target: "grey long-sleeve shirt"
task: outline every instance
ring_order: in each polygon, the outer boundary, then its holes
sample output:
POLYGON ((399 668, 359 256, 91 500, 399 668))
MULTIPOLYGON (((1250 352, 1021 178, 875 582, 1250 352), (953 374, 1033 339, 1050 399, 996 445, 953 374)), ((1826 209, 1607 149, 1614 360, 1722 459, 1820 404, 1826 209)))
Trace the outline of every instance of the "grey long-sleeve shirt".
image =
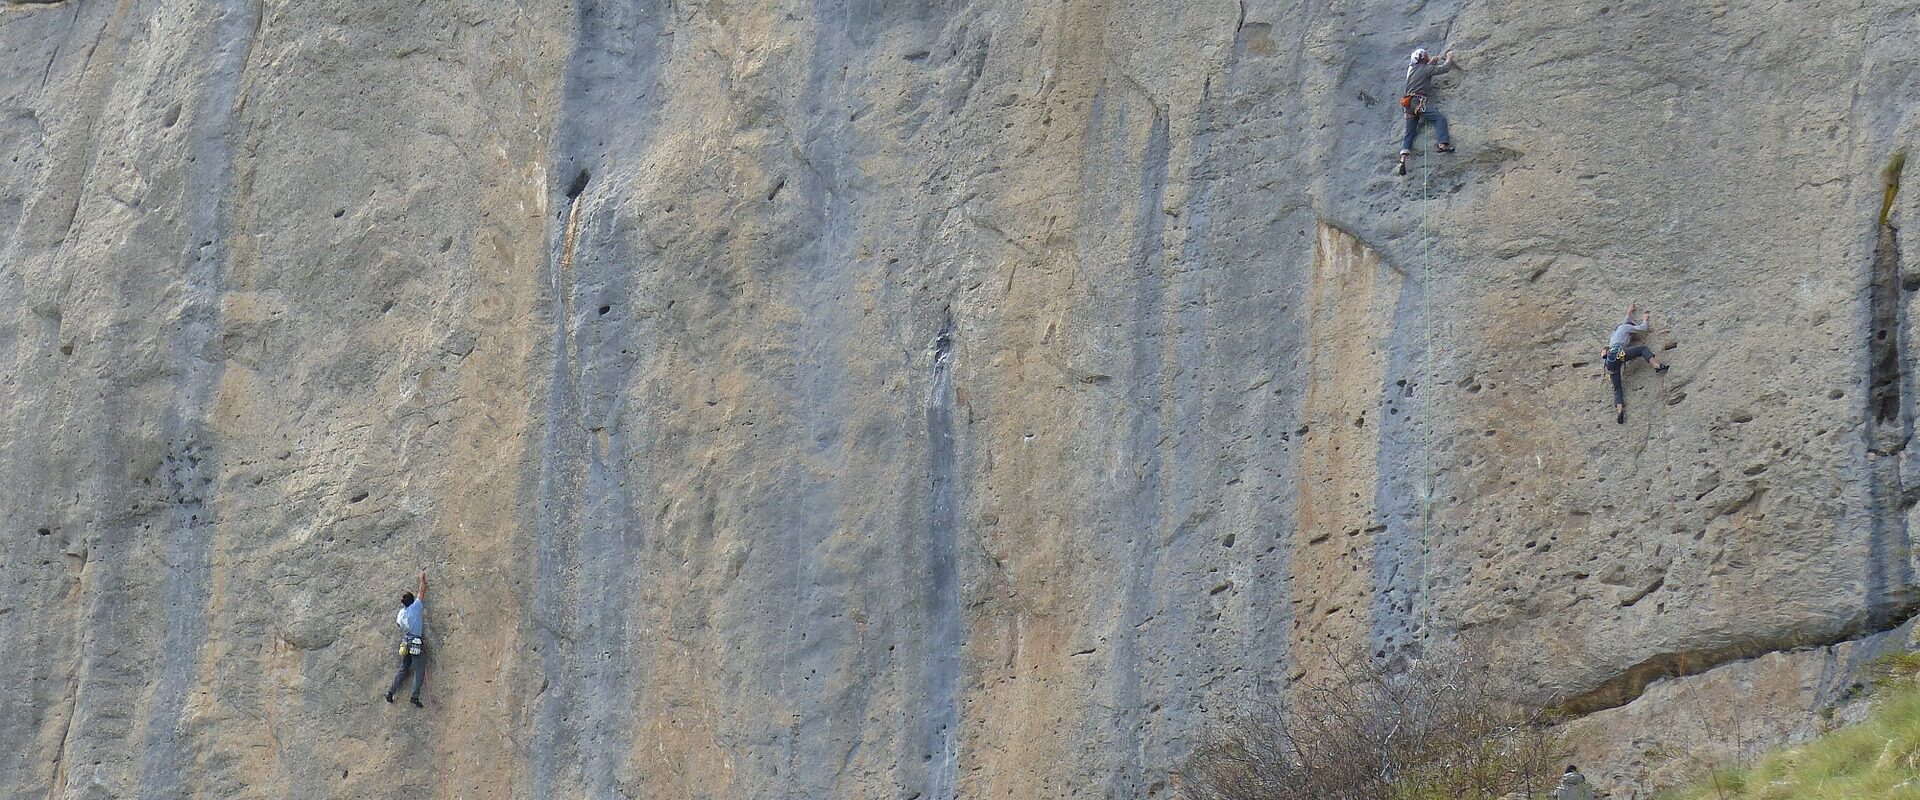
POLYGON ((1625 319, 1624 323, 1616 327, 1610 337, 1608 348, 1625 348, 1631 344, 1633 336, 1637 334, 1646 333, 1650 327, 1644 323, 1635 323, 1630 312, 1625 319))
POLYGON ((1416 94, 1431 97, 1433 90, 1433 81, 1436 76, 1455 69, 1454 63, 1450 60, 1420 64, 1414 64, 1409 67, 1406 84, 1405 94, 1416 94))
POLYGON ((1561 784, 1555 792, 1555 800, 1592 800, 1596 797, 1593 786, 1587 782, 1584 776, 1577 772, 1564 774, 1561 784))

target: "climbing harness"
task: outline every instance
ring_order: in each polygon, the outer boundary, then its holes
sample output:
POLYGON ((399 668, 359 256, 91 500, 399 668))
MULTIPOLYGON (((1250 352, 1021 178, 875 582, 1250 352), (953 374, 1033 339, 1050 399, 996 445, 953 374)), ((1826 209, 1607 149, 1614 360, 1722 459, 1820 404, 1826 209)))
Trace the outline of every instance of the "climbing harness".
POLYGON ((403 637, 403 641, 398 652, 402 655, 409 655, 418 656, 424 653, 424 646, 423 637, 408 635, 403 637))
MULTIPOLYGON (((1410 93, 1401 95, 1400 104, 1406 120, 1416 120, 1425 110, 1427 98, 1423 95, 1410 93)), ((1407 174, 1407 168, 1410 152, 1403 149, 1398 156, 1397 167, 1397 174, 1403 176, 1407 174)), ((1423 165, 1427 153, 1423 147, 1422 153, 1423 165)))
MULTIPOLYGON (((1403 110, 1405 120, 1417 126, 1421 117, 1426 111, 1428 99, 1424 94, 1408 93, 1401 96, 1400 105, 1403 110)), ((1404 149, 1399 153, 1397 171, 1400 176, 1406 175, 1410 151, 1404 149)), ((1423 147, 1421 153, 1424 170, 1428 150, 1423 147)), ((1450 153, 1450 148, 1442 151, 1450 153)))

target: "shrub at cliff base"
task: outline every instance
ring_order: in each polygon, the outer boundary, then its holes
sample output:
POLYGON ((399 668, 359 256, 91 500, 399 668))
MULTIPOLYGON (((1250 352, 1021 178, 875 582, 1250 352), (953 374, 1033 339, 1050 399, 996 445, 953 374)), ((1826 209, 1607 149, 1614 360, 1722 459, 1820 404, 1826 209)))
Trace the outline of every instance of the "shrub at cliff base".
POLYGON ((1493 671, 1462 657, 1428 658, 1391 672, 1375 662, 1332 671, 1336 677, 1301 680, 1290 687, 1284 700, 1255 706, 1218 724, 1178 772, 1178 785, 1184 800, 1496 800, 1510 796, 1543 797, 1557 782, 1567 749, 1552 731, 1546 713, 1509 702, 1512 694, 1492 679, 1493 671))

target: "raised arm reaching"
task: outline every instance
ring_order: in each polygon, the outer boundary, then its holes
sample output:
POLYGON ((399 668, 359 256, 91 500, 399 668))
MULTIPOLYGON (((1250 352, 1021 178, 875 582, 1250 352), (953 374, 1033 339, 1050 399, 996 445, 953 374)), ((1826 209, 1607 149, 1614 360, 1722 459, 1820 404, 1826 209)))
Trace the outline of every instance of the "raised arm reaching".
POLYGON ((424 650, 424 597, 427 588, 424 568, 418 575, 417 592, 403 592, 400 601, 401 608, 396 617, 396 623, 403 631, 399 652, 400 661, 398 670, 385 695, 387 702, 392 703, 395 694, 411 674, 413 680, 410 701, 416 707, 424 707, 420 698, 425 673, 424 650))

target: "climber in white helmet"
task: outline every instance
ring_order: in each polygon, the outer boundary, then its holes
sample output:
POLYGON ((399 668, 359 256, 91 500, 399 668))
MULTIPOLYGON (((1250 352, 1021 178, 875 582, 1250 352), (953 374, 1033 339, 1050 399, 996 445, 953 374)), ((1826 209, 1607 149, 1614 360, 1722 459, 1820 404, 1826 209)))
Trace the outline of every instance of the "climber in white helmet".
POLYGON ((1399 157, 1398 173, 1405 176, 1414 143, 1422 122, 1432 123, 1437 141, 1435 151, 1442 153, 1453 153, 1447 119, 1433 108, 1433 80, 1435 76, 1456 69, 1452 49, 1447 50, 1436 63, 1425 48, 1417 48, 1410 54, 1406 77, 1405 88, 1400 102, 1404 112, 1405 126, 1399 157))

